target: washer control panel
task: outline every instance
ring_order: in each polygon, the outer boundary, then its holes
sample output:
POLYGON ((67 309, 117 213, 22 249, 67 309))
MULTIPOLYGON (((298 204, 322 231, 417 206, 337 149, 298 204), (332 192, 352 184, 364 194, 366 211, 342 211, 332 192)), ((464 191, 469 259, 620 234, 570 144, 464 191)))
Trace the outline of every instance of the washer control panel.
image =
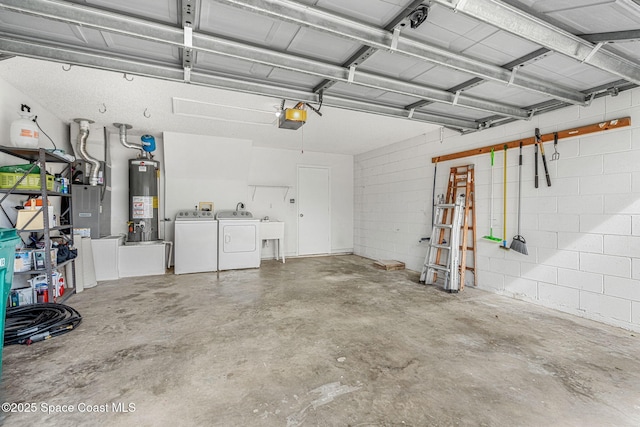
POLYGON ((179 211, 176 215, 176 220, 210 220, 214 219, 214 215, 212 211, 190 210, 186 210, 184 211, 179 211))

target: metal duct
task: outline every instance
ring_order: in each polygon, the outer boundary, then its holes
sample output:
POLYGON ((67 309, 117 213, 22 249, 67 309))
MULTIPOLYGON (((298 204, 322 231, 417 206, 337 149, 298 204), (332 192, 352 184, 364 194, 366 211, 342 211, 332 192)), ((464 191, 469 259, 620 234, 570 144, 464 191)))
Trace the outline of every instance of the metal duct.
POLYGON ((73 120, 79 124, 80 129, 79 132, 76 147, 79 155, 84 160, 92 165, 90 180, 89 182, 91 186, 98 186, 98 179, 100 168, 100 161, 90 156, 87 151, 86 146, 86 142, 90 132, 89 127, 95 121, 78 118, 73 120))
POLYGON ((117 123, 112 124, 119 129, 119 139, 122 145, 127 148, 132 149, 136 149, 141 151, 141 156, 147 158, 149 154, 143 150, 142 144, 139 144, 127 142, 127 130, 132 128, 132 125, 117 123))

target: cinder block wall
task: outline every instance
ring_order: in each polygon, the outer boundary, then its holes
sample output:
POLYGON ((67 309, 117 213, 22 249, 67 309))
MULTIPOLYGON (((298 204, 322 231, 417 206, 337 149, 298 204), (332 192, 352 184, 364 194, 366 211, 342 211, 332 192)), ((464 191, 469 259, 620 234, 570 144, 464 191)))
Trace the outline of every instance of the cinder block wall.
MULTIPOLYGON (((409 268, 420 272, 428 244, 419 239, 430 235, 434 171, 436 194, 445 192, 450 166, 473 164, 476 170, 477 262, 479 288, 626 328, 640 331, 640 88, 611 97, 595 100, 590 107, 572 107, 521 122, 463 136, 449 130, 434 132, 356 156, 354 168, 355 180, 355 253, 373 259, 393 259, 405 262, 409 268), (489 233, 490 221, 496 237, 503 237, 503 152, 497 152, 493 169, 494 215, 490 218, 491 168, 489 155, 476 156, 437 164, 437 173, 431 157, 533 136, 536 126, 544 133, 630 116, 632 125, 625 128, 561 140, 558 145, 560 160, 549 163, 552 186, 547 188, 541 161, 539 166, 540 186, 534 189, 534 147, 524 148, 521 233, 527 241, 528 256, 500 249, 497 244, 481 238, 489 233)), ((507 152, 507 245, 517 232, 518 149, 507 152)), ((553 143, 545 143, 548 162, 553 154, 553 143)))

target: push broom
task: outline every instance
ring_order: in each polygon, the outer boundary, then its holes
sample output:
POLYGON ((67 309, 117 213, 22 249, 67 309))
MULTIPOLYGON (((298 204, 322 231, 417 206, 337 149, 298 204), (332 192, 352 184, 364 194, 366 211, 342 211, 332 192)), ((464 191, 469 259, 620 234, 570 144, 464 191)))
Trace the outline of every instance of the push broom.
POLYGON ((483 238, 492 241, 500 242, 501 239, 493 236, 493 229, 492 229, 494 214, 494 178, 493 174, 494 164, 494 150, 492 147, 491 152, 491 186, 490 197, 491 201, 490 212, 490 235, 486 236, 483 236, 483 238))
POLYGON ((520 144, 519 165, 518 188, 518 214, 517 235, 513 239, 509 248, 524 255, 528 255, 528 252, 525 239, 520 233, 521 213, 521 184, 522 154, 522 148, 523 144, 521 140, 520 144))

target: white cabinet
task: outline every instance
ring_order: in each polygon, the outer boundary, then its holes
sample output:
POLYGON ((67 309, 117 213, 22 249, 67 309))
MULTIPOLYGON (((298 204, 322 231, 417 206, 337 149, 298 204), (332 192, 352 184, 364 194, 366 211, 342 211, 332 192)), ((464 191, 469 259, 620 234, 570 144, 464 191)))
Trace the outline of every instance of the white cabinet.
POLYGON ((119 246, 118 255, 118 260, 119 277, 133 277, 165 274, 165 242, 159 242, 157 243, 119 246))
POLYGON ((94 265, 96 278, 97 281, 116 280, 120 277, 118 264, 119 262, 118 256, 119 250, 123 243, 124 236, 119 235, 117 236, 110 236, 99 239, 92 239, 91 241, 93 252, 94 265))

